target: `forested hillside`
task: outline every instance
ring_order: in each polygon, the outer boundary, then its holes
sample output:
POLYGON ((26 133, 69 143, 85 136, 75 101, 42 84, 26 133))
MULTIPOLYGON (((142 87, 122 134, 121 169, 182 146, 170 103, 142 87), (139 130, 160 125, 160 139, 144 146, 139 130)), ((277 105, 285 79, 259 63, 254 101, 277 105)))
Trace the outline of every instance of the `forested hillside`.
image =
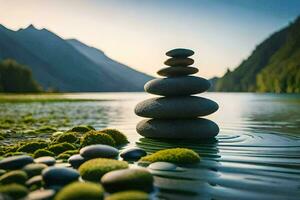
POLYGON ((292 23, 287 27, 275 33, 259 45, 255 49, 248 59, 244 60, 234 71, 229 71, 221 78, 217 80, 214 88, 216 91, 239 92, 257 92, 296 93, 300 93, 300 16, 296 21, 292 23))

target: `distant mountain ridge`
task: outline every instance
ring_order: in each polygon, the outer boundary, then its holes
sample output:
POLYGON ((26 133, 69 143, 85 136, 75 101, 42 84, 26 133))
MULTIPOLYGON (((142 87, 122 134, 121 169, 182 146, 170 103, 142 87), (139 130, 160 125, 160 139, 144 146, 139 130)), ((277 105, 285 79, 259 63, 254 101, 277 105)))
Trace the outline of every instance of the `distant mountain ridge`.
POLYGON ((145 83, 153 77, 141 73, 111 59, 105 55, 102 51, 86 45, 76 40, 65 40, 46 29, 37 30, 32 24, 28 28, 15 31, 9 30, 0 24, 0 60, 8 59, 13 59, 20 63, 28 66, 32 71, 34 77, 45 89, 50 87, 67 92, 106 92, 110 91, 114 92, 129 91, 142 91, 145 83))
POLYGON ((240 64, 237 68, 232 71, 227 71, 224 76, 218 79, 214 79, 215 84, 213 89, 216 91, 235 92, 264 92, 287 93, 300 93, 300 16, 295 21, 288 26, 277 32, 276 32, 256 47, 256 48, 249 57, 240 64))

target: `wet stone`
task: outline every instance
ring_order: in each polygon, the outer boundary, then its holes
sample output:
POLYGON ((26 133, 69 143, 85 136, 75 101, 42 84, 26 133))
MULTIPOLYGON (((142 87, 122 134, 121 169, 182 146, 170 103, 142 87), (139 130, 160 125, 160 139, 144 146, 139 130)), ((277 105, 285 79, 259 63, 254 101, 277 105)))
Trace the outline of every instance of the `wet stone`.
POLYGON ((11 170, 24 168, 23 167, 28 164, 33 163, 34 160, 33 159, 31 156, 24 155, 20 155, 18 156, 13 156, 5 158, 0 161, 0 169, 11 170))
POLYGON ((167 52, 166 53, 167 56, 172 57, 181 58, 188 57, 194 55, 194 51, 193 51, 189 49, 179 48, 175 48, 177 49, 173 49, 167 52))
POLYGON ((72 182, 77 181, 79 177, 79 173, 75 170, 70 168, 56 167, 48 167, 48 168, 43 170, 42 175, 44 183, 45 181, 45 186, 48 187, 55 186, 59 186, 57 187, 63 186, 72 182))
POLYGON ((147 167, 152 170, 168 171, 176 171, 177 165, 174 164, 169 162, 156 162, 151 164, 147 167))
POLYGON ((26 181, 26 185, 29 187, 34 186, 32 185, 42 186, 43 178, 41 175, 36 175, 38 176, 34 176, 29 179, 26 181))
POLYGON ((85 161, 85 160, 80 154, 76 154, 72 156, 68 159, 68 161, 72 167, 76 169, 80 167, 80 165, 84 163, 85 161))
POLYGON ((177 67, 168 67, 160 69, 157 73, 158 74, 162 76, 170 77, 185 76, 197 73, 199 70, 197 68, 193 67, 179 66, 175 66, 177 67))
POLYGON ((111 193, 120 191, 129 190, 140 190, 148 192, 151 192, 153 189, 153 177, 149 171, 145 169, 121 169, 123 170, 118 170, 112 171, 106 174, 101 178, 101 182, 105 189, 107 191, 111 193))
POLYGON ((190 95, 204 92, 208 90, 210 86, 210 85, 209 81, 203 78, 192 76, 187 76, 185 77, 180 77, 164 78, 160 78, 152 80, 146 83, 144 87, 145 91, 149 93, 164 96, 186 96, 190 95))
POLYGON ((171 58, 167 60, 164 63, 165 65, 174 67, 179 66, 188 66, 194 64, 194 60, 190 58, 171 58))
POLYGON ((96 145, 90 145, 85 147, 80 150, 80 154, 83 158, 87 159, 98 158, 114 158, 119 154, 118 149, 115 148, 111 146, 98 144, 96 145))
POLYGON ((37 163, 41 163, 45 164, 49 166, 53 166, 56 162, 55 158, 50 156, 43 156, 45 157, 40 157, 35 159, 34 162, 37 163))
POLYGON ((53 199, 53 196, 54 198, 56 192, 54 192, 56 191, 51 189, 48 189, 44 190, 37 190, 30 193, 29 192, 28 199, 29 200, 49 200, 53 199))
POLYGON ((147 154, 143 149, 137 148, 129 148, 131 149, 127 149, 123 151, 120 155, 124 160, 129 161, 136 161, 140 159, 142 157, 147 155, 147 154))
POLYGON ((213 113, 218 110, 218 104, 211 100, 205 98, 192 96, 183 97, 172 97, 154 98, 148 99, 144 101, 139 103, 135 108, 136 115, 143 117, 161 119, 176 119, 191 118, 195 118, 201 116, 205 116, 213 113))
POLYGON ((155 138, 178 139, 211 139, 215 137, 219 132, 219 128, 217 124, 207 119, 201 118, 196 118, 194 119, 173 119, 169 120, 165 119, 153 119, 143 120, 137 124, 136 131, 141 135, 148 138, 155 138))

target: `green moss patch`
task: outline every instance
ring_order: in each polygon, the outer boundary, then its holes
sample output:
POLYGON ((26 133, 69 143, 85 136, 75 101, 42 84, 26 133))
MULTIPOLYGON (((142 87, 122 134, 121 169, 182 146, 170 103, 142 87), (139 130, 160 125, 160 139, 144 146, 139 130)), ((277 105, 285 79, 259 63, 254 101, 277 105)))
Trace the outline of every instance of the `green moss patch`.
POLYGON ((92 130, 96 130, 91 126, 87 125, 78 125, 80 126, 76 126, 72 128, 69 130, 68 131, 68 132, 72 132, 85 133, 92 130))
POLYGON ((28 143, 27 143, 18 148, 17 152, 18 151, 21 152, 34 153, 36 150, 41 149, 42 149, 48 146, 48 143, 46 142, 30 142, 28 143))
POLYGON ((21 185, 17 184, 10 184, 2 186, 0 188, 0 193, 3 194, 7 195, 13 199, 19 199, 25 197, 28 193, 28 189, 25 187, 21 185))
POLYGON ((78 137, 76 133, 72 132, 69 132, 61 134, 54 140, 54 142, 61 143, 65 142, 72 143, 76 143, 78 141, 78 137))
POLYGON ((103 144, 113 146, 117 145, 116 144, 115 140, 109 135, 100 131, 96 131, 92 130, 84 134, 81 140, 81 145, 82 147, 95 144, 103 144))
POLYGON ((52 152, 56 155, 58 155, 66 151, 71 150, 75 150, 76 148, 75 146, 69 143, 65 142, 57 144, 53 145, 52 145, 47 149, 52 152))
POLYGON ((82 178, 89 181, 99 182, 102 176, 108 172, 115 170, 128 168, 128 163, 124 161, 120 161, 111 159, 100 158, 96 158, 85 162, 79 168, 79 172, 82 178))
POLYGON ((61 189, 55 197, 55 200, 82 200, 86 199, 91 200, 99 200, 103 199, 104 191, 101 185, 100 184, 90 183, 76 182, 68 185, 61 189))
POLYGON ((22 168, 24 169, 21 170, 25 171, 29 178, 34 177, 32 176, 40 175, 43 169, 47 168, 47 165, 46 164, 38 163, 32 163, 30 164, 29 164, 22 168))
POLYGON ((104 129, 100 131, 109 135, 114 139, 117 146, 122 145, 124 145, 130 142, 128 140, 127 138, 123 133, 116 129, 112 129, 106 128, 108 129, 104 129))
POLYGON ((149 200, 150 198, 150 197, 147 193, 140 191, 134 190, 130 190, 128 191, 118 192, 111 195, 106 198, 105 200, 149 200))
POLYGON ((35 150, 33 157, 36 158, 43 157, 44 156, 48 156, 55 157, 55 154, 52 152, 48 150, 44 149, 40 149, 36 151, 35 150))
POLYGON ((0 184, 4 185, 7 184, 16 183, 21 184, 25 184, 25 183, 28 178, 27 174, 24 171, 20 170, 13 170, 15 171, 11 171, 4 174, 0 177, 0 184))
POLYGON ((200 161, 200 157, 197 153, 192 150, 184 148, 173 148, 171 149, 167 149, 158 151, 152 154, 141 158, 141 161, 154 162, 162 161, 167 162, 182 164, 191 164, 196 163, 200 161))

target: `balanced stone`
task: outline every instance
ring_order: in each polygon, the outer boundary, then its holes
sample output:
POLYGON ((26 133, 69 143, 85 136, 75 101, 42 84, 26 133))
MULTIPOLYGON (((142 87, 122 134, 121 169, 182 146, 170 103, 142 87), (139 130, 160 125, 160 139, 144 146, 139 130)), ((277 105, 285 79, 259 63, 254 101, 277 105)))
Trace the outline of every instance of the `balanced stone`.
POLYGON ((85 147, 80 150, 80 154, 83 158, 87 159, 98 158, 113 158, 117 156, 119 152, 117 151, 119 150, 111 146, 105 145, 97 144, 95 145, 90 145, 85 147))
POLYGON ((49 167, 45 169, 44 169, 42 173, 43 180, 45 184, 46 187, 52 187, 52 186, 56 187, 60 187, 70 183, 78 180, 79 176, 79 173, 75 170, 70 168, 58 167, 49 167))
POLYGON ((201 93, 209 89, 210 85, 209 81, 203 78, 192 76, 188 76, 184 77, 179 77, 165 78, 155 79, 150 81, 146 83, 144 87, 145 91, 149 93, 154 94, 165 96, 181 96, 190 95, 194 94, 201 93))
POLYGON ((28 164, 33 163, 34 159, 30 156, 24 155, 19 155, 17 156, 13 156, 5 158, 0 161, 0 169, 11 170, 16 169, 20 169, 24 167, 24 166, 28 164))
POLYGON ((153 177, 149 171, 145 169, 123 169, 121 170, 117 170, 110 172, 106 174, 101 178, 101 182, 105 189, 107 191, 111 193, 120 191, 125 190, 140 190, 148 192, 151 192, 153 189, 153 177))
POLYGON ((166 55, 170 57, 183 58, 191 56, 194 54, 194 51, 187 49, 182 48, 179 48, 171 50, 167 52, 166 51, 166 55))
POLYGON ((164 64, 170 66, 174 67, 179 66, 185 66, 192 65, 194 62, 194 60, 190 58, 170 58, 164 62, 164 64))
POLYGON ((124 160, 132 161, 136 161, 140 159, 142 157, 147 155, 147 152, 146 154, 145 150, 135 147, 136 148, 132 148, 124 150, 120 155, 124 160))
POLYGON ((219 126, 212 121, 202 118, 196 118, 194 119, 174 119, 170 120, 164 119, 165 120, 159 119, 153 119, 143 120, 137 124, 136 131, 141 135, 148 138, 157 138, 180 139, 209 139, 214 137, 218 134, 219 130, 219 126))
POLYGON ((168 67, 160 69, 157 73, 158 74, 162 76, 170 77, 183 76, 194 74, 198 72, 199 71, 198 69, 194 67, 178 66, 176 67, 168 67))
POLYGON ((135 113, 139 116, 148 118, 165 119, 174 119, 191 118, 195 118, 201 116, 205 116, 213 113, 218 110, 218 104, 211 100, 205 98, 192 96, 184 96, 180 97, 173 97, 151 98, 139 103, 135 108, 135 113))
POLYGON ((68 161, 71 165, 72 167, 76 169, 80 167, 79 166, 85 162, 85 159, 79 154, 74 154, 76 155, 72 155, 68 160, 68 161))
POLYGON ((36 163, 41 163, 45 164, 49 166, 53 166, 56 162, 55 158, 50 156, 44 156, 42 157, 37 158, 33 161, 36 163))

